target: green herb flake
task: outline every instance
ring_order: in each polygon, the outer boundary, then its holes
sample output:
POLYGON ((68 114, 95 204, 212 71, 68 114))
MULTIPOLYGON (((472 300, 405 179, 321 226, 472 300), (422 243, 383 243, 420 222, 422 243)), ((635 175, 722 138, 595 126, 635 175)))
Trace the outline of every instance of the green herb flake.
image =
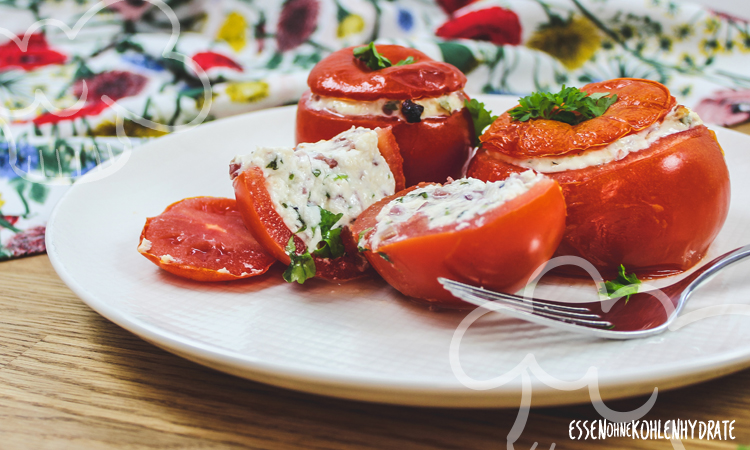
POLYGON ((557 93, 536 92, 519 100, 519 106, 508 111, 513 120, 524 122, 533 119, 545 119, 558 121, 573 125, 601 116, 617 101, 618 97, 607 93, 599 93, 589 94, 574 87, 567 87, 563 86, 562 90, 557 93))
POLYGON ((295 176, 292 172, 289 176, 289 180, 293 180, 295 176))
POLYGON ((388 255, 386 253, 382 252, 378 252, 378 255, 382 257, 385 261, 392 264, 392 262, 388 255))
POLYGON ((335 181, 342 180, 346 180, 348 179, 348 175, 344 174, 339 174, 332 180, 335 181))
MULTIPOLYGON (((361 61, 371 70, 378 70, 390 67, 394 65, 389 59, 379 54, 375 46, 374 42, 370 42, 367 46, 355 47, 353 50, 353 54, 357 59, 361 61)), ((395 64, 395 66, 401 66, 413 63, 414 59, 411 55, 405 59, 395 64)))
MULTIPOLYGON (((358 244, 364 239, 367 233, 368 233, 376 227, 371 227, 361 231, 358 235, 358 244)), ((359 252, 363 252, 368 251, 368 249, 364 247, 358 245, 358 250, 359 252)))
POLYGON ((295 282, 302 284, 308 279, 314 277, 316 272, 315 262, 309 252, 298 255, 296 252, 296 246, 294 242, 294 237, 291 236, 285 249, 291 260, 290 264, 284 272, 282 276, 285 281, 290 283, 295 282))
POLYGON ((322 239, 317 248, 312 254, 324 258, 337 258, 344 255, 345 251, 340 235, 342 230, 341 226, 333 228, 339 220, 343 217, 343 213, 335 214, 323 208, 320 208, 321 218, 320 227, 322 239))
POLYGON ((315 177, 319 177, 321 173, 321 170, 319 169, 314 169, 313 168, 312 173, 315 177))
POLYGON ((626 302, 629 300, 630 296, 638 292, 641 282, 634 273, 627 275, 624 265, 620 265, 618 277, 613 281, 605 281, 600 291, 601 294, 606 295, 611 298, 615 298, 626 297, 626 302), (618 295, 614 295, 616 291, 620 291, 618 295))
POLYGON ((418 195, 422 197, 425 199, 429 198, 428 197, 428 194, 425 192, 423 192, 418 195))
POLYGON ((484 104, 474 99, 469 100, 471 101, 465 100, 464 103, 471 115, 473 122, 475 134, 474 143, 475 147, 479 145, 479 137, 482 135, 485 128, 493 123, 498 117, 494 115, 486 109, 484 104))
POLYGON ((273 170, 278 170, 279 159, 278 156, 276 156, 273 161, 272 161, 265 167, 268 168, 269 168, 273 170))

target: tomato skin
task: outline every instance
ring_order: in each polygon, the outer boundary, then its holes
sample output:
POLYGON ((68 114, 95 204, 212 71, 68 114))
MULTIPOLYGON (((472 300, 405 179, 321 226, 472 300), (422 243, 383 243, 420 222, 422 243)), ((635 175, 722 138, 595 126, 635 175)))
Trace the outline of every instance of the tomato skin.
POLYGON ((307 91, 302 97, 298 105, 296 121, 296 142, 315 142, 332 137, 355 126, 368 128, 385 127, 390 126, 398 144, 403 160, 403 169, 407 187, 423 181, 434 182, 445 182, 447 177, 460 178, 462 169, 469 156, 473 133, 473 122, 470 114, 466 108, 447 117, 424 119, 417 123, 409 123, 396 117, 380 116, 343 116, 323 111, 312 110, 307 106, 311 93, 307 91))
MULTIPOLYGON (((648 149, 631 153, 622 160, 578 170, 545 174, 560 183, 568 206, 568 216, 565 235, 556 255, 575 255, 587 259, 607 278, 614 278, 620 264, 642 277, 662 276, 687 270, 701 259, 721 229, 728 212, 730 197, 729 175, 722 151, 713 133, 703 125, 660 139, 648 149)), ((486 144, 469 166, 469 176, 488 181, 506 178, 509 173, 527 170, 498 159, 496 149, 490 144, 486 144)))
POLYGON ((236 201, 228 198, 204 197, 194 197, 181 200, 170 205, 159 216, 148 218, 140 236, 138 251, 152 262, 166 271, 179 276, 197 281, 230 281, 264 274, 275 261, 272 256, 268 255, 245 227, 237 209, 236 201), (167 254, 174 257, 175 261, 164 261, 160 258, 167 254), (151 242, 146 250, 142 246, 145 238, 151 242), (197 255, 204 255, 203 259, 197 255))
MULTIPOLYGON (((525 285, 534 271, 551 257, 562 238, 565 225, 565 202, 558 184, 548 179, 538 183, 527 192, 511 200, 481 217, 484 223, 480 226, 475 222, 481 218, 472 219, 471 226, 459 230, 449 227, 434 231, 414 226, 398 231, 410 235, 406 239, 384 245, 373 251, 364 252, 369 262, 388 283, 405 295, 426 301, 431 304, 451 308, 467 308, 472 306, 453 296, 438 283, 439 276, 498 291, 515 292, 525 285), (386 259, 378 253, 388 255, 386 259)), ((376 225, 376 215, 390 201, 417 187, 417 186, 375 203, 362 214, 351 229, 355 236, 376 225)), ((366 248, 369 248, 370 235, 366 234, 366 248)))
POLYGON ((415 49, 394 45, 376 45, 378 52, 389 59, 395 65, 390 67, 373 71, 352 55, 354 47, 346 48, 335 52, 320 61, 312 70, 308 78, 308 85, 313 93, 325 96, 366 101, 377 100, 383 98, 402 100, 441 96, 462 89, 466 83, 466 78, 460 70, 449 64, 432 60, 425 54, 415 49), (400 61, 407 59, 410 55, 415 62, 400 66, 394 66, 400 61))

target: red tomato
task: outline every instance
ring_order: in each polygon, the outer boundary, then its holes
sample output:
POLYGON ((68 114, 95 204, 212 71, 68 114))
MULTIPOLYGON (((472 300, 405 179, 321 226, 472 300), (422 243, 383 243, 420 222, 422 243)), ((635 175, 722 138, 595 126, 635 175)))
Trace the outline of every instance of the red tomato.
POLYGON ((434 61, 418 50, 392 45, 377 46, 378 51, 395 63, 412 55, 415 63, 372 71, 354 57, 351 48, 340 50, 321 61, 312 71, 308 79, 311 92, 304 94, 299 103, 296 124, 296 142, 316 142, 323 139, 328 139, 354 126, 370 128, 391 126, 404 159, 404 172, 408 186, 423 181, 444 182, 447 177, 460 177, 462 168, 468 158, 473 136, 473 123, 468 110, 464 109, 449 116, 423 119, 416 123, 409 123, 395 116, 344 116, 329 112, 312 110, 307 103, 312 95, 362 101, 370 101, 382 99, 409 100, 440 96, 461 90, 466 82, 465 76, 455 67, 445 63, 434 61))
MULTIPOLYGON (((305 243, 289 229, 275 209, 266 185, 262 170, 255 167, 237 174, 238 167, 230 167, 230 175, 235 177, 233 182, 237 202, 245 224, 259 242, 268 252, 285 265, 289 265, 291 260, 285 249, 290 239, 293 235, 298 255, 306 251, 305 243)), ((350 239, 346 230, 341 234, 346 253, 343 257, 332 259, 312 255, 316 268, 316 276, 331 281, 346 281, 362 276, 369 267, 366 261, 356 249, 356 242, 350 239)), ((393 173, 397 190, 404 188, 404 179, 401 167, 401 158, 390 128, 374 130, 378 133, 378 147, 393 173)))
POLYGON ((141 234, 139 252, 163 269, 173 274, 198 281, 226 281, 250 277, 265 273, 275 261, 253 237, 244 225, 234 199, 207 197, 196 197, 182 200, 167 207, 165 211, 158 216, 148 219, 141 234))
MULTIPOLYGON (((615 277, 620 264, 642 277, 664 276, 689 269, 701 259, 719 232, 727 216, 730 197, 729 175, 722 151, 713 133, 703 125, 661 138, 648 149, 631 153, 621 160, 577 170, 546 174, 560 183, 567 203, 568 215, 565 235, 556 255, 575 255, 587 259, 607 278, 615 277)), ((519 150, 518 142, 508 138, 507 128, 497 122, 482 136, 483 146, 469 166, 469 176, 488 181, 506 178, 511 173, 527 170, 502 160, 502 156, 519 150)), ((609 117, 636 124, 628 134, 649 126, 672 108, 673 101, 653 95, 653 82, 645 82, 640 91, 631 89, 632 83, 624 83, 630 91, 628 103, 637 104, 639 92, 643 94, 645 105, 663 104, 662 111, 646 106, 640 116, 637 109, 618 106, 619 101, 608 110, 609 117)), ((619 139, 617 135, 605 138, 590 143, 600 147, 619 139)), ((538 120, 533 129, 545 130, 545 124, 538 120)), ((618 85, 618 80, 613 80, 608 86, 618 85)))
POLYGON ((379 246, 376 252, 371 251, 372 228, 377 224, 376 217, 386 204, 416 188, 428 185, 423 183, 384 199, 373 205, 360 215, 351 230, 353 237, 365 232, 365 256, 378 273, 391 285, 405 295, 445 307, 461 308, 470 306, 453 296, 438 283, 437 277, 443 277, 498 291, 515 292, 525 285, 534 271, 551 257, 561 240, 565 225, 565 202, 558 184, 548 178, 531 187, 529 191, 470 221, 470 226, 458 230, 455 224, 429 230, 426 220, 409 220, 399 227, 396 233, 407 238, 379 246))

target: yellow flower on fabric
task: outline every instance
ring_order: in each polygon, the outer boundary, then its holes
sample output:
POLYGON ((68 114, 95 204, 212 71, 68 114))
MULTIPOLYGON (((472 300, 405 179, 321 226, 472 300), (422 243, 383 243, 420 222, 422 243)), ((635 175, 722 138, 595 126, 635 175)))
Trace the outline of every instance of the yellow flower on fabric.
POLYGON ((238 82, 228 83, 226 89, 226 93, 233 102, 242 103, 248 103, 257 102, 269 96, 269 86, 266 82, 260 81, 248 81, 246 82, 238 82))
POLYGON ((674 27, 674 35, 678 41, 682 41, 694 34, 694 30, 692 24, 681 24, 681 25, 674 27))
POLYGON ((217 35, 217 39, 224 41, 236 52, 240 51, 246 46, 247 42, 246 36, 247 32, 247 22, 243 16, 236 12, 232 12, 227 17, 220 29, 217 35))
POLYGON ((704 24, 705 25, 705 29, 707 33, 714 33, 718 31, 720 27, 721 23, 719 19, 715 17, 711 17, 707 18, 704 24))
MULTIPOLYGON (((167 132, 150 128, 133 121, 126 119, 123 123, 123 130, 126 136, 131 137, 145 138, 154 137, 159 137, 167 134, 167 132)), ((104 121, 91 131, 91 135, 96 136, 117 136, 117 128, 116 123, 109 121, 104 121)))
POLYGON ((700 48, 701 52, 706 56, 713 56, 717 53, 723 52, 723 47, 720 41, 716 39, 710 38, 712 39, 704 39, 701 41, 700 48))
POLYGON ((2 197, 2 193, 0 193, 0 209, 4 206, 5 202, 2 197))
POLYGON ((750 33, 746 32, 741 32, 740 37, 740 41, 737 46, 744 53, 750 52, 750 33))
POLYGON ((348 14, 339 24, 337 30, 337 37, 342 38, 354 34, 360 33, 364 29, 365 25, 365 21, 361 16, 354 14, 348 14))
POLYGON ((594 55, 601 46, 602 38, 600 31, 591 21, 583 17, 576 17, 562 24, 551 24, 540 27, 531 37, 527 43, 528 47, 545 52, 556 58, 568 69, 575 69, 580 67, 594 55))

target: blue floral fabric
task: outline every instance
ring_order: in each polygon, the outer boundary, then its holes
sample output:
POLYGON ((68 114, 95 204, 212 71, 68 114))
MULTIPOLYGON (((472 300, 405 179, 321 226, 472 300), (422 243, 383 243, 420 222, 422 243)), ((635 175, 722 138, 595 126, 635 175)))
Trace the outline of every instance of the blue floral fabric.
POLYGON ((411 46, 460 68, 468 76, 467 92, 520 95, 617 77, 651 78, 667 84, 680 102, 696 109, 707 122, 728 125, 750 120, 750 28, 747 19, 712 11, 691 2, 659 0, 425 0, 287 0, 283 2, 239 0, 0 0, 0 260, 44 251, 44 226, 55 202, 82 174, 114 164, 119 155, 146 140, 211 120, 258 109, 294 103, 305 90, 308 71, 331 51, 374 41, 411 46))

